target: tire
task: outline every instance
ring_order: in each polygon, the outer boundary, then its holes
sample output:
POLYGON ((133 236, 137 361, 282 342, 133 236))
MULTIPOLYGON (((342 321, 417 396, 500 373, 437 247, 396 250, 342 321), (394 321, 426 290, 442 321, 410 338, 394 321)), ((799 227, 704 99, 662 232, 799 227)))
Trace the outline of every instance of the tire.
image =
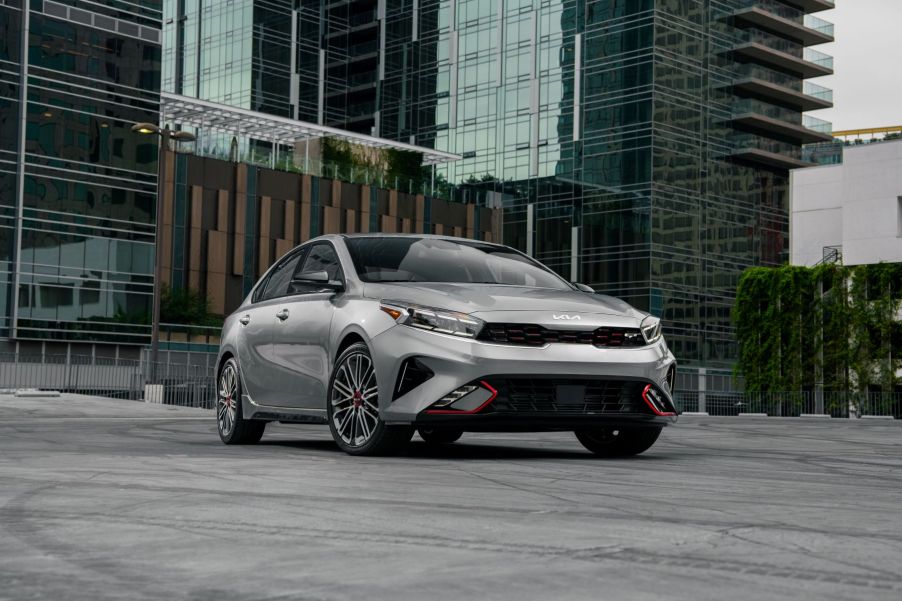
POLYGON ((343 351, 337 360, 330 380, 327 399, 327 415, 331 433, 337 445, 345 452, 352 455, 385 455, 400 452, 408 445, 414 430, 411 426, 388 425, 380 418, 378 407, 378 384, 372 359, 368 347, 363 343, 355 343, 343 351))
POLYGON ((454 429, 441 429, 422 428, 418 429, 419 436, 428 444, 433 445, 437 445, 454 443, 461 438, 463 431, 454 429))
POLYGON ((230 445, 255 444, 259 442, 265 430, 266 422, 257 420, 244 419, 241 398, 242 387, 239 368, 234 358, 230 358, 223 365, 218 377, 218 395, 216 412, 217 420, 217 430, 223 443, 230 445))
POLYGON ((591 430, 583 430, 575 432, 576 437, 585 448, 597 455, 603 457, 625 457, 637 455, 649 449, 657 441, 663 427, 651 427, 649 428, 603 428, 591 430))

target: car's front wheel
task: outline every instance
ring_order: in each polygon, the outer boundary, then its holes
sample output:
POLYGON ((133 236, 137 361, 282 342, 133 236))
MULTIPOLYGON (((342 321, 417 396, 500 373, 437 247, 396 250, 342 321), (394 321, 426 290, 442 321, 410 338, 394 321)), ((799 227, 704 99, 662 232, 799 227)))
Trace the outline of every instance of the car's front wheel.
POLYGON ((355 343, 344 350, 338 359, 330 381, 327 408, 329 425, 334 440, 341 449, 352 455, 376 455, 389 454, 403 449, 413 436, 413 428, 409 426, 385 424, 379 415, 378 406, 378 384, 372 359, 368 347, 363 343, 355 343))
POLYGON ((224 364, 220 372, 218 382, 217 423, 219 436, 224 443, 229 445, 242 444, 255 444, 261 440, 267 422, 262 421, 244 419, 242 411, 242 388, 240 374, 237 363, 234 358, 230 358, 224 364))
POLYGON ((577 438, 584 447, 598 456, 607 457, 626 457, 640 454, 650 448, 658 438, 661 432, 662 427, 636 428, 615 428, 611 427, 576 431, 575 434, 577 438))

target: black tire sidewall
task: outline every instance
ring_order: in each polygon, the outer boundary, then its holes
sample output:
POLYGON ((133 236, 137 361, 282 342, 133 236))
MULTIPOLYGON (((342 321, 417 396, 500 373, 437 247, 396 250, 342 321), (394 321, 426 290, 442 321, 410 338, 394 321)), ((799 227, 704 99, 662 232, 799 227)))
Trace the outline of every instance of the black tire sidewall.
POLYGON ((216 407, 217 431, 222 442, 229 445, 255 444, 260 441, 266 426, 266 421, 246 420, 243 416, 243 386, 241 372, 237 360, 231 356, 222 366, 217 377, 217 403, 216 407), (236 375, 236 391, 237 395, 235 417, 233 428, 228 436, 224 436, 219 426, 218 415, 219 408, 218 395, 219 378, 230 364, 235 371, 236 375))
POLYGON ((227 444, 231 444, 237 441, 240 425, 243 419, 242 414, 242 402, 243 386, 240 372, 237 362, 234 358, 229 358, 222 366, 217 376, 217 403, 216 407, 217 425, 217 431, 222 441, 227 444), (218 417, 219 407, 219 381, 223 373, 229 365, 235 370, 237 383, 236 381, 236 407, 234 424, 228 436, 224 435, 221 429, 218 417))
POLYGON ((444 429, 422 428, 417 430, 423 441, 429 444, 450 444, 455 442, 461 438, 464 430, 452 429, 444 429))
POLYGON ((608 429, 576 431, 575 434, 580 443, 588 450, 600 457, 627 457, 637 455, 649 449, 658 439, 663 427, 631 428, 619 428, 613 427, 608 429), (598 433, 608 430, 618 430, 619 434, 610 441, 604 441, 597 438, 598 433))

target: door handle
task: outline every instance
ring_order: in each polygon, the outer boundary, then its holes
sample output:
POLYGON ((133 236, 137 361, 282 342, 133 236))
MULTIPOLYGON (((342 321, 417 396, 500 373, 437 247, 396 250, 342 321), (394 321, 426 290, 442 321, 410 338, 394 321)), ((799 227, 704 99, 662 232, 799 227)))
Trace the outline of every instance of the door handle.
POLYGON ((238 319, 241 324, 246 326, 250 321, 250 315, 245 315, 238 319))
POLYGON ((277 313, 276 312, 276 316, 279 320, 283 321, 287 319, 289 315, 289 312, 287 308, 284 308, 277 313))

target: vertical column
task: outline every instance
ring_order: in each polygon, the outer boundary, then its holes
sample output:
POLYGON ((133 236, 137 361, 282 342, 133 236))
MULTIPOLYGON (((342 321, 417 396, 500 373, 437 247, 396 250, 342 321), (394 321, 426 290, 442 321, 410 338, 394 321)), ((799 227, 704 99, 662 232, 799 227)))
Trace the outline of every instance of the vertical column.
POLYGON ((191 196, 189 214, 189 238, 188 277, 188 288, 197 291, 201 290, 202 249, 203 235, 202 223, 203 219, 203 190, 201 186, 193 185, 191 189, 191 196))
POLYGON ((457 101, 458 79, 457 65, 458 41, 457 21, 456 12, 456 0, 451 0, 449 9, 450 15, 449 55, 450 71, 451 80, 449 86, 450 105, 448 126, 452 131, 456 131, 457 117, 457 101))
POLYGON ((533 42, 530 46, 530 124, 529 170, 530 176, 538 176, 539 113, 538 112, 539 102, 538 67, 538 53, 537 49, 539 37, 538 32, 538 10, 533 10, 531 14, 530 30, 533 42))
POLYGON ((324 123, 324 105, 325 83, 325 49, 320 49, 318 66, 319 70, 318 91, 317 123, 321 125, 324 123))
POLYGON ((262 274, 270 265, 272 261, 271 255, 271 241, 270 237, 271 221, 271 211, 272 201, 269 196, 262 196, 260 201, 259 224, 258 230, 259 234, 258 269, 258 273, 262 274))
POLYGON ((527 205, 526 238, 526 254, 533 257, 534 251, 533 245, 534 237, 534 204, 531 203, 527 205))
POLYGON ((291 14, 291 26, 290 77, 289 101, 291 106, 292 118, 299 119, 299 74, 297 70, 298 38, 298 10, 293 10, 291 14))
POLYGON ((707 369, 703 367, 698 369, 698 413, 707 414, 706 401, 707 379, 707 369))
POLYGON ((573 88, 574 92, 573 107, 573 142, 580 140, 581 122, 581 90, 582 36, 581 32, 574 35, 574 81, 573 88))
POLYGON ((579 272, 578 256, 579 254, 579 226, 573 226, 571 229, 571 254, 570 277, 571 282, 578 282, 581 280, 579 272))
POLYGON ((246 222, 247 208, 247 165, 238 163, 236 167, 236 190, 234 206, 234 224, 233 238, 232 275, 239 276, 244 275, 245 251, 245 236, 247 232, 246 222))
POLYGON ((17 338, 17 325, 18 305, 21 268, 22 230, 24 203, 24 180, 25 160, 24 153, 26 142, 28 88, 30 20, 30 12, 29 3, 23 3, 21 11, 22 15, 22 28, 20 40, 20 45, 22 61, 19 82, 19 126, 17 146, 16 196, 15 200, 16 212, 14 252, 15 256, 15 262, 12 288, 9 299, 11 310, 10 337, 17 338))
POLYGON ((504 11, 505 5, 504 0, 496 0, 497 22, 497 45, 495 54, 496 66, 496 86, 502 86, 503 82, 504 44, 505 44, 504 31, 504 11))

